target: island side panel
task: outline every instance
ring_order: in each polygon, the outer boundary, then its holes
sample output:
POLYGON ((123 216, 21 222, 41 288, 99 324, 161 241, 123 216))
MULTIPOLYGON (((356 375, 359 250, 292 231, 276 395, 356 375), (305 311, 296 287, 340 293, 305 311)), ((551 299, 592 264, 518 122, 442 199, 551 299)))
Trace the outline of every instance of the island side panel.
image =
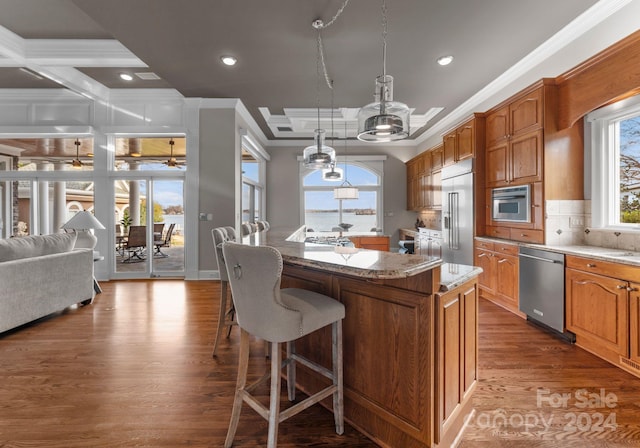
MULTIPOLYGON (((345 399, 345 416, 348 422, 382 446, 412 448, 432 447, 434 413, 434 301, 431 292, 434 276, 432 271, 423 272, 406 281, 369 279, 332 274, 319 269, 304 268, 285 263, 281 287, 300 287, 330 295, 345 304, 346 316, 343 323, 345 399), (408 289, 412 285, 421 291, 408 289)), ((321 330, 295 342, 297 352, 329 368, 331 356, 329 332, 321 330)), ((326 384, 323 379, 299 365, 297 379, 298 385, 302 390, 314 391, 326 384)), ((324 404, 330 406, 328 399, 324 404)))

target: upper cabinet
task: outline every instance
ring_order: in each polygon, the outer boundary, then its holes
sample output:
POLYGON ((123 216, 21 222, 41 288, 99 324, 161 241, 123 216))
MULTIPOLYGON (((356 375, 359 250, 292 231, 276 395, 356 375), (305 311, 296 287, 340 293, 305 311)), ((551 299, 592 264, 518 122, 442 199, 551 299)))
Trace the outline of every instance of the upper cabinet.
POLYGON ((486 118, 486 182, 488 187, 494 187, 523 184, 542 180, 543 172, 543 87, 540 87, 515 99, 507 105, 501 107, 489 113, 486 118))
POLYGON ((443 146, 440 145, 418 155, 406 163, 407 173, 407 210, 418 211, 428 209, 436 209, 441 208, 441 197, 440 190, 441 188, 440 173, 443 163, 443 146))
POLYGON ((443 136, 443 166, 448 166, 462 160, 476 156, 484 147, 484 128, 485 130, 484 117, 482 114, 474 114, 474 117, 464 123, 443 136))

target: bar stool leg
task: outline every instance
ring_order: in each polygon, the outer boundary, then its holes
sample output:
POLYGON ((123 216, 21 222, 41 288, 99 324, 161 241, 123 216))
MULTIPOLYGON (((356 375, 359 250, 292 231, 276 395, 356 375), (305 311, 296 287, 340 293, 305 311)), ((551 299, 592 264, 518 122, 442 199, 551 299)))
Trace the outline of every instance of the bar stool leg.
POLYGON ((337 390, 333 393, 333 406, 334 418, 336 429, 336 433, 340 435, 344 434, 344 403, 343 380, 343 355, 342 320, 338 320, 332 324, 332 357, 333 379, 333 384, 337 386, 337 390))
POLYGON ((280 377, 281 365, 281 358, 280 343, 272 342, 271 345, 271 365, 270 398, 270 403, 268 419, 268 439, 267 448, 276 448, 279 424, 280 402, 280 388, 281 381, 280 377))
POLYGON ((288 341, 286 345, 287 349, 287 358, 291 360, 287 363, 287 382, 288 398, 292 403, 295 399, 296 390, 295 392, 296 378, 296 361, 291 359, 295 352, 295 341, 288 341))
POLYGON ((216 355, 217 347, 222 334, 223 330, 225 326, 227 307, 227 296, 228 282, 223 280, 220 285, 221 291, 220 299, 219 316, 216 334, 213 350, 213 357, 217 356, 216 355))
POLYGON ((243 402, 243 394, 246 382, 248 368, 250 341, 249 334, 245 330, 241 330, 241 335, 239 355, 239 365, 236 389, 230 423, 224 445, 224 448, 231 448, 235 436, 243 402))

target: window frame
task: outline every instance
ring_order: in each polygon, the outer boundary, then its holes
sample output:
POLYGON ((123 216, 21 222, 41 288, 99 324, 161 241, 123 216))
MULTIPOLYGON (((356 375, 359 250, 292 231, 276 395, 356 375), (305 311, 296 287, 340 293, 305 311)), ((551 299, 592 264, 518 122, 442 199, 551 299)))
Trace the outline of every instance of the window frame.
POLYGON ((609 105, 592 112, 586 116, 586 121, 590 128, 591 160, 591 197, 592 201, 591 212, 592 227, 616 230, 635 231, 640 233, 640 224, 632 223, 620 223, 620 194, 619 122, 633 117, 640 116, 640 94, 609 105))
MULTIPOLYGON (((350 166, 355 166, 373 173, 378 177, 378 185, 366 185, 352 184, 361 191, 376 191, 376 220, 379 229, 384 230, 383 194, 384 190, 384 160, 386 160, 386 156, 340 156, 336 158, 337 160, 337 166, 344 168, 345 162, 350 166)), ((340 186, 343 182, 336 182, 332 185, 322 186, 304 186, 304 180, 306 176, 316 170, 305 168, 301 157, 298 157, 299 163, 300 208, 300 225, 305 224, 306 211, 305 194, 308 191, 331 191, 335 188, 340 186)))

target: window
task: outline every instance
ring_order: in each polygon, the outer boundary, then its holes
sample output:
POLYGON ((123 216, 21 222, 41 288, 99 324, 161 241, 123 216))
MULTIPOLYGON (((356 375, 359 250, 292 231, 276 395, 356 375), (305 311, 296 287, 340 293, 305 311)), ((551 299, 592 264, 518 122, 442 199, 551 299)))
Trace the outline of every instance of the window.
POLYGON ((263 180, 264 176, 264 160, 243 147, 241 164, 242 168, 242 222, 254 222, 264 219, 263 212, 263 196, 264 184, 263 180))
POLYGON ((636 228, 640 231, 640 96, 636 96, 600 109, 588 115, 587 120, 591 125, 592 167, 592 221, 594 227, 611 227, 636 228))
POLYGON ((303 205, 300 209, 304 211, 303 221, 307 228, 316 232, 331 231, 342 223, 351 224, 349 231, 367 232, 382 227, 382 161, 359 162, 352 161, 338 164, 346 174, 346 178, 351 184, 359 189, 359 198, 352 200, 335 200, 333 189, 340 186, 343 181, 327 181, 323 179, 322 170, 303 170, 302 176, 303 196, 302 194, 303 205))

